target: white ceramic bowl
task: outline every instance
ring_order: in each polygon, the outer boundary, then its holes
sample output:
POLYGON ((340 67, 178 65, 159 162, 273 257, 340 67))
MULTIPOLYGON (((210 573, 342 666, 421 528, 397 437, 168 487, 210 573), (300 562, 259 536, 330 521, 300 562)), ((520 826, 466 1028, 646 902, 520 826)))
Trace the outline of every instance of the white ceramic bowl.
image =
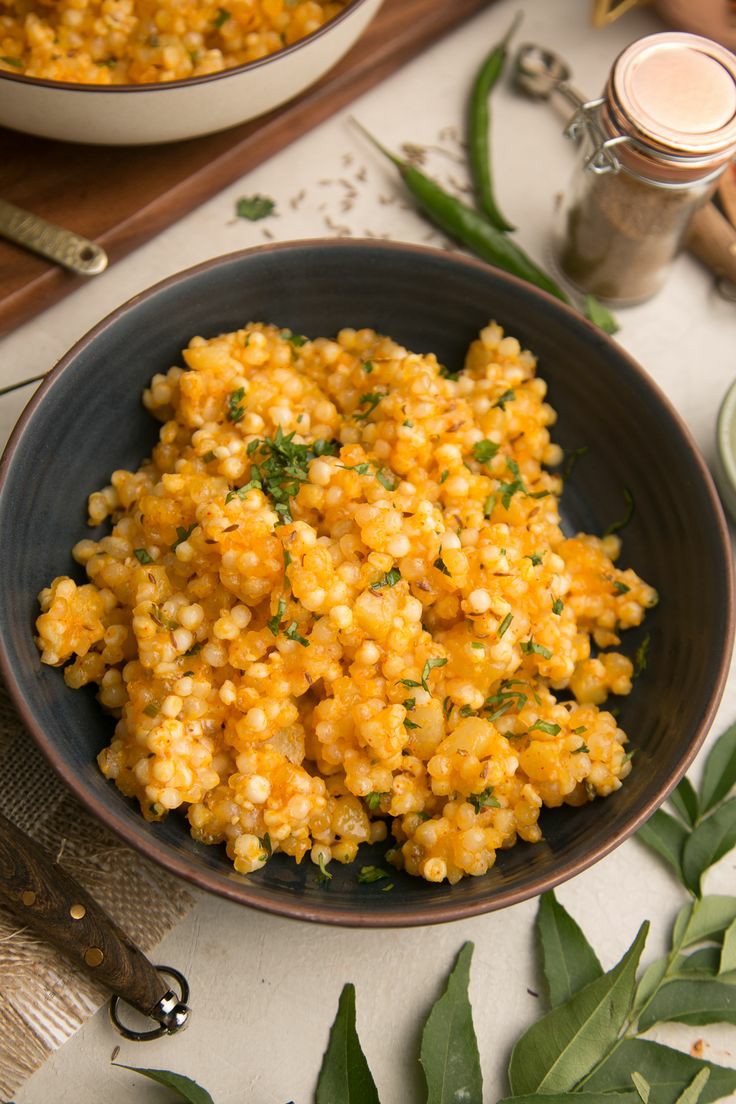
POLYGON ((161 84, 102 86, 39 79, 6 72, 0 73, 0 125, 46 138, 100 145, 139 145, 176 141, 226 129, 269 112, 294 97, 316 82, 346 54, 379 9, 382 0, 353 0, 346 9, 314 33, 266 58, 217 73, 161 84))

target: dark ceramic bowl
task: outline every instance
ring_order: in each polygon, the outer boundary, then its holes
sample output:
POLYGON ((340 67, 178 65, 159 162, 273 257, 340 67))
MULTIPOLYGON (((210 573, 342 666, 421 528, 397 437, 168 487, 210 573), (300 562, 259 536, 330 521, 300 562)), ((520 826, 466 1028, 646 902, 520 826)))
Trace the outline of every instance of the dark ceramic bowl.
POLYGON ((80 801, 126 841, 176 874, 232 900, 297 918, 366 926, 415 925, 467 917, 529 898, 578 873, 616 847, 652 813, 682 776, 708 730, 724 685, 733 636, 733 581, 727 530, 709 474, 685 426, 649 377, 616 344, 556 300, 480 263, 414 247, 371 242, 316 241, 265 247, 214 260, 163 282, 112 313, 62 360, 35 395, 13 434, 0 468, 0 656, 7 683, 26 724, 48 759, 80 801), (651 636, 648 667, 630 696, 620 701, 620 721, 637 751, 634 770, 619 793, 584 807, 543 812, 544 842, 503 851, 489 875, 439 887, 397 873, 391 893, 355 881, 360 864, 381 862, 381 848, 361 849, 357 864, 336 868, 328 888, 319 886, 315 866, 276 855, 263 871, 245 878, 233 873, 223 848, 195 844, 182 817, 172 814, 164 824, 149 824, 98 771, 94 756, 108 741, 113 727, 89 691, 68 691, 58 670, 42 667, 32 638, 38 590, 58 574, 81 575, 68 550, 85 532, 85 499, 119 467, 136 467, 157 438, 158 425, 141 407, 140 393, 154 373, 168 370, 192 334, 211 336, 259 318, 312 335, 330 335, 345 326, 371 326, 420 351, 434 351, 449 368, 460 368, 467 344, 491 317, 535 352, 559 419, 554 438, 565 448, 589 447, 565 490, 562 509, 568 531, 600 532, 624 511, 623 488, 631 488, 637 509, 625 535, 622 563, 632 566, 661 593, 661 605, 646 618, 646 627, 625 634, 624 647, 631 655, 647 631, 651 636))

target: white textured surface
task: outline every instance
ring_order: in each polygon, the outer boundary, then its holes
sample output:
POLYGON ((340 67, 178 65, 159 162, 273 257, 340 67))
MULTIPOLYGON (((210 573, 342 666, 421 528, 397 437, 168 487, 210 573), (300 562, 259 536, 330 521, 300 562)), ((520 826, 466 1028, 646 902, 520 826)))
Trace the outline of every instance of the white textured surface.
MULTIPOLYGON (((123 1044, 120 1062, 178 1069, 206 1084, 220 1104, 308 1104, 341 986, 347 979, 357 983, 359 1027, 384 1104, 417 1104, 423 1097, 415 1058, 417 1020, 437 994, 449 965, 464 939, 476 941, 472 991, 489 1101, 505 1093, 502 1075, 509 1046, 540 1007, 526 988, 538 989, 532 952, 533 901, 500 913, 449 925, 397 932, 345 931, 279 920, 204 896, 193 912, 163 943, 156 958, 184 969, 191 981, 194 1013, 190 1029, 182 1037, 144 1046, 123 1044)), ((157 279, 216 254, 262 242, 264 226, 283 239, 324 235, 326 216, 360 236, 367 231, 412 241, 427 240, 427 224, 400 204, 380 204, 377 196, 395 194, 394 184, 349 125, 345 111, 224 192, 70 298, 0 343, 0 379, 5 383, 44 370, 106 312, 157 279), (235 198, 260 190, 279 201, 280 219, 255 224, 231 220, 235 198), (340 211, 345 190, 336 181, 364 165, 369 173, 350 212, 340 211), (295 211, 288 202, 303 187, 306 193, 295 211)), ((620 342, 651 372, 685 417, 707 457, 711 456, 716 409, 734 371, 736 311, 716 296, 709 278, 689 257, 681 257, 664 292, 653 302, 620 313, 620 342)), ((469 76, 520 5, 503 0, 352 106, 351 112, 390 144, 434 142, 444 126, 458 125, 469 76)), ((554 193, 564 186, 572 161, 551 109, 519 101, 505 88, 494 99, 495 168, 504 209, 521 227, 519 239, 540 257, 545 255, 554 193)), ((647 955, 657 952, 682 895, 662 867, 632 840, 559 891, 561 899, 587 930, 607 966, 621 954, 645 916, 655 922, 647 955)), ((107 1064, 116 1040, 103 1010, 49 1061, 17 1096, 17 1104, 88 1104, 164 1100, 163 1091, 107 1064)), ((659 27, 651 13, 638 11, 602 33, 588 28, 586 0, 527 0, 522 38, 555 46, 571 60, 579 86, 596 94, 614 56, 631 40, 659 27)), ((711 1041, 705 1056, 725 1064, 736 1064, 736 1030, 677 1028, 667 1036, 685 1049, 701 1034, 711 1041)), ((7 435, 28 394, 24 392, 0 401, 0 434, 7 435)), ((711 876, 711 887, 733 892, 736 864, 731 856, 711 876)), ((736 716, 736 683, 731 677, 715 732, 736 716)), ((453 173, 446 160, 436 158, 434 168, 453 173)))

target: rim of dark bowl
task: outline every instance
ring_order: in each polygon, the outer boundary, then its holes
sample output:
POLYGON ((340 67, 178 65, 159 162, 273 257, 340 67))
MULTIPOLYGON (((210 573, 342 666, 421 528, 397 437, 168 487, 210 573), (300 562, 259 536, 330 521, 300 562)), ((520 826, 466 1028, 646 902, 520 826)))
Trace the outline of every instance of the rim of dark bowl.
MULTIPOLYGON (((86 788, 82 780, 69 768, 59 747, 37 724, 12 670, 4 641, 0 636, 0 670, 23 722, 53 769, 83 806, 133 848, 177 876, 213 894, 276 915, 346 927, 385 928, 419 926, 465 919, 515 905, 537 896, 583 872, 617 848, 643 824, 666 799, 684 775, 705 740, 723 693, 730 665, 736 622, 734 603, 734 569, 728 527, 712 476, 688 427, 657 383, 633 357, 574 309, 557 298, 502 270, 492 268, 493 274, 524 293, 564 313, 573 325, 586 327, 597 339, 615 348, 617 354, 660 403, 682 434, 683 442, 702 477, 711 509, 722 561, 727 619, 726 638, 707 706, 702 715, 693 738, 672 776, 658 784, 639 814, 599 846, 559 866, 527 887, 499 890, 486 900, 463 903, 422 903, 418 895, 416 905, 375 913, 358 904, 354 912, 333 912, 329 902, 316 905, 288 895, 281 901, 266 900, 246 880, 229 883, 221 875, 193 866, 153 836, 139 837, 138 817, 121 800, 119 813, 113 813, 86 788)), ((412 253, 420 264, 423 258, 444 259, 450 265, 460 264, 487 275, 490 266, 473 258, 409 243, 370 239, 341 239, 319 238, 273 243, 224 254, 169 276, 127 300, 88 331, 51 369, 23 411, 0 458, 0 495, 22 435, 43 397, 78 354, 143 301, 211 269, 257 254, 308 248, 317 250, 366 249, 412 253)))
POLYGON ((295 42, 261 58, 216 72, 167 82, 150 82, 138 84, 101 85, 88 83, 56 80, 33 77, 4 70, 0 71, 0 79, 6 79, 24 84, 49 88, 65 91, 93 92, 106 94, 160 91, 208 83, 242 72, 259 68, 285 56, 290 55, 328 33, 332 29, 346 19, 368 0, 350 0, 346 7, 316 30, 295 42))

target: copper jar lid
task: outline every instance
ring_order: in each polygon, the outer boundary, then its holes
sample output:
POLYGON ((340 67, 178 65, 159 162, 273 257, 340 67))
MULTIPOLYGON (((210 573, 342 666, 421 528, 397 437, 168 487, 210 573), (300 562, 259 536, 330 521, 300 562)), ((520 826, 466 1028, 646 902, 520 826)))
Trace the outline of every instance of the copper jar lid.
POLYGON ((642 38, 623 51, 614 64, 606 88, 602 122, 608 137, 627 139, 616 146, 616 153, 623 164, 642 175, 673 182, 693 180, 707 175, 728 161, 736 151, 736 56, 718 43, 697 35, 679 32, 664 32, 642 38))

